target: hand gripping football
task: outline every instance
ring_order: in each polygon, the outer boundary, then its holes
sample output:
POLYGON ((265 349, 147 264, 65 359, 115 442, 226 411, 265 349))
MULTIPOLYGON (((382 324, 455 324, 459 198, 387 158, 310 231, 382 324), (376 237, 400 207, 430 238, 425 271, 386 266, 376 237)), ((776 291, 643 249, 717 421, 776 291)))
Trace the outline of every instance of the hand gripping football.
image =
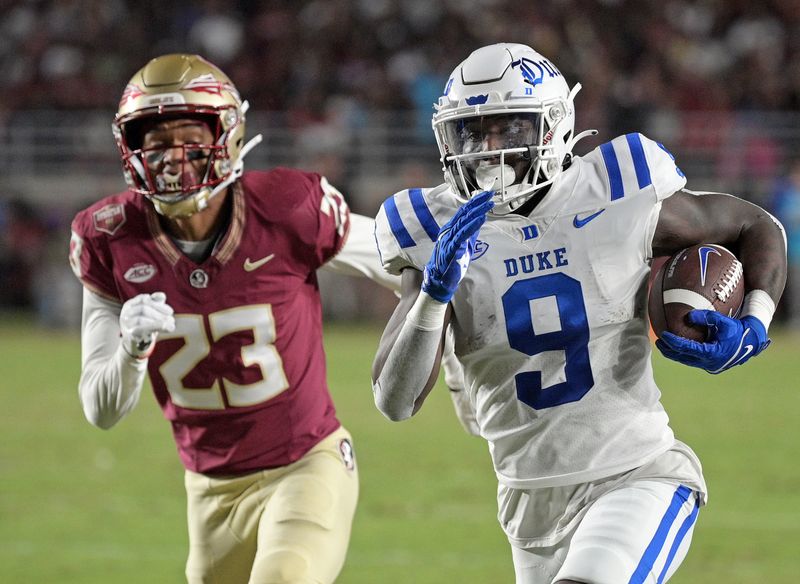
POLYGON ((706 341, 707 328, 690 324, 685 318, 688 312, 694 309, 714 310, 735 318, 741 307, 744 295, 743 266, 734 255, 722 246, 711 244, 700 244, 679 251, 667 260, 657 272, 650 291, 648 307, 651 325, 657 337, 666 330, 683 337, 702 342, 706 341))

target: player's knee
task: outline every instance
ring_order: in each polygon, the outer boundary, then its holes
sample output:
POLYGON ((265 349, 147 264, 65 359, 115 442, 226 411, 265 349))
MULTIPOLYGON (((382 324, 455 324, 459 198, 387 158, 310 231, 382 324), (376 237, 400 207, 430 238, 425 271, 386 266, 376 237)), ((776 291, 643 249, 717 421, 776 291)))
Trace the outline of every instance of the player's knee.
POLYGON ((314 584, 309 575, 310 561, 303 553, 287 548, 271 550, 256 558, 253 567, 250 584, 314 584))

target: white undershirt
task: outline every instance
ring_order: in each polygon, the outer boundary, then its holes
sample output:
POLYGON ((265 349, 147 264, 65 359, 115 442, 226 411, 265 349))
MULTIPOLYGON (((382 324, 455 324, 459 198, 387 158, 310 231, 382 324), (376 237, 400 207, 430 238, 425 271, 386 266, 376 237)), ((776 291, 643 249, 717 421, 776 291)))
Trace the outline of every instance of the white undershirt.
POLYGON ((210 238, 198 241, 183 240, 175 238, 171 238, 182 253, 196 263, 200 263, 204 258, 208 257, 213 246, 216 242, 217 238, 215 235, 210 238))

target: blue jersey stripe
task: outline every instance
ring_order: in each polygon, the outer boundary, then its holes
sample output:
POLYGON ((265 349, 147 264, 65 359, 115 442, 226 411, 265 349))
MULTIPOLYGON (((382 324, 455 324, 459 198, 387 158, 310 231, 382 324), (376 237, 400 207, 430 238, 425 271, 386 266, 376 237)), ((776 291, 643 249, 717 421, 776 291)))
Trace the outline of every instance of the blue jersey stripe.
POLYGON ((611 143, 606 143, 600 146, 600 147, 609 177, 611 190, 611 199, 612 201, 623 197, 624 193, 623 183, 618 161, 615 151, 611 143))
POLYGON ((431 241, 436 241, 440 229, 429 209, 425 201, 422 193, 422 189, 418 188, 408 189, 408 194, 415 213, 423 228, 431 241))
POLYGON ((633 161, 639 188, 642 189, 652 184, 650 170, 646 159, 640 134, 636 133, 626 134, 626 138, 631 151, 633 161))
POLYGON ((665 578, 668 570, 683 540, 688 532, 694 524, 697 518, 699 511, 699 497, 696 495, 695 505, 690 515, 684 520, 677 533, 674 541, 666 559, 664 566, 657 580, 657 584, 663 584, 665 578))
POLYGON ((674 494, 672 500, 661 521, 653 537, 645 551, 638 565, 630 579, 628 584, 643 584, 646 580, 648 575, 651 571, 656 560, 660 554, 668 534, 677 517, 679 511, 683 504, 687 501, 692 490, 682 484, 674 494))
POLYGON ((416 244, 404 225, 396 204, 394 197, 390 197, 385 201, 383 206, 387 216, 391 230, 401 248, 406 248, 415 246, 416 244))

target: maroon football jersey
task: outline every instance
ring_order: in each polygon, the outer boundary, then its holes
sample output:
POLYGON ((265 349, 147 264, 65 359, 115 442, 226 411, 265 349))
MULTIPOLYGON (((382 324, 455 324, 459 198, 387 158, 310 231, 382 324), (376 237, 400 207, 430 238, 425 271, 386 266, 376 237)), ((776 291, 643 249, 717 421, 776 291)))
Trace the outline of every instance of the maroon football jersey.
POLYGON ((319 441, 339 427, 326 382, 320 297, 315 270, 341 249, 349 227, 349 211, 341 195, 317 175, 283 168, 265 172, 247 172, 232 188, 231 222, 208 259, 199 265, 182 254, 162 229, 152 205, 143 197, 127 192, 108 197, 80 212, 74 220, 70 256, 73 268, 85 286, 99 295, 122 303, 138 294, 162 291, 175 311, 176 331, 161 334, 147 366, 155 396, 171 426, 181 459, 189 470, 210 474, 235 474, 286 465, 300 458, 319 441))

